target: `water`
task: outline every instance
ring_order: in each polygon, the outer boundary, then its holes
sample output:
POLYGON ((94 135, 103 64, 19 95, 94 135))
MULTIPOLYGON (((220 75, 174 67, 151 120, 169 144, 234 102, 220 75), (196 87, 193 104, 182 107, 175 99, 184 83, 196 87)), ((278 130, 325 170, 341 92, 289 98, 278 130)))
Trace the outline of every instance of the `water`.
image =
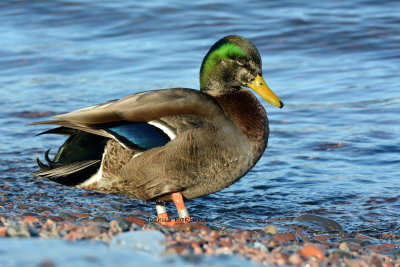
POLYGON ((227 34, 240 34, 252 40, 259 49, 263 59, 264 76, 269 85, 284 101, 286 107, 281 110, 264 103, 268 113, 271 131, 268 149, 254 169, 237 183, 220 192, 188 202, 191 215, 209 219, 212 224, 250 228, 258 227, 270 222, 291 222, 294 217, 306 213, 321 215, 336 220, 348 231, 362 230, 399 233, 400 211, 400 79, 400 18, 398 14, 400 3, 396 1, 354 1, 350 2, 290 1, 269 2, 265 1, 198 1, 183 4, 178 1, 83 1, 4 1, 0 3, 0 89, 0 154, 2 161, 0 168, 0 186, 5 187, 2 197, 3 214, 15 215, 49 209, 55 214, 78 209, 109 218, 140 212, 154 214, 154 205, 122 197, 87 193, 45 181, 36 181, 29 175, 36 170, 35 161, 46 149, 60 144, 60 138, 49 136, 32 137, 47 127, 25 127, 26 124, 55 115, 145 90, 174 87, 198 88, 198 71, 204 55, 215 41, 227 34))

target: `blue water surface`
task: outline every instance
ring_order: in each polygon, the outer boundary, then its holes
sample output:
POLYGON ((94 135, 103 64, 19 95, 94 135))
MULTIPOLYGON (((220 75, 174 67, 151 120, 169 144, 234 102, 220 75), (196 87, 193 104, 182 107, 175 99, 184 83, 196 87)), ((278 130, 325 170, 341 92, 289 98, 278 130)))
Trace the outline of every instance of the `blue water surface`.
POLYGON ((253 170, 237 183, 222 191, 187 203, 192 215, 208 219, 212 224, 249 228, 259 227, 271 221, 289 221, 300 214, 311 213, 331 218, 339 222, 346 230, 369 229, 400 232, 400 78, 400 3, 396 1, 208 1, 78 1, 1 1, 0 6, 0 150, 0 186, 11 186, 13 191, 5 196, 14 203, 14 209, 3 209, 3 214, 17 215, 23 212, 17 205, 28 204, 28 211, 36 212, 34 206, 51 207, 55 213, 67 210, 71 205, 80 206, 97 205, 103 208, 87 210, 110 219, 139 211, 154 215, 154 204, 125 198, 94 194, 87 198, 82 190, 71 189, 48 181, 35 181, 30 174, 36 170, 35 159, 47 149, 59 145, 63 140, 55 136, 33 137, 47 126, 26 127, 31 122, 48 119, 52 116, 145 90, 178 87, 199 88, 198 73, 203 57, 214 42, 227 34, 240 34, 253 41, 262 55, 264 78, 286 104, 282 110, 263 102, 269 116, 271 132, 268 149, 253 170), (32 199, 42 193, 40 200, 32 199))

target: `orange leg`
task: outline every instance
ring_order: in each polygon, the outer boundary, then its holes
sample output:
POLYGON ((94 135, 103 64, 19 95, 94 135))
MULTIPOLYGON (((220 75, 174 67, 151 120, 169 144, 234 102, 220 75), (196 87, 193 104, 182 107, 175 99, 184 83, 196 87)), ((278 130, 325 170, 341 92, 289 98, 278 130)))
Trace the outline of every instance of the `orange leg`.
POLYGON ((171 194, 172 199, 177 209, 180 221, 179 219, 179 221, 184 223, 186 222, 190 222, 191 220, 187 209, 184 203, 183 197, 181 193, 177 192, 171 194))
POLYGON ((165 206, 164 202, 156 202, 157 220, 160 224, 168 226, 171 226, 177 223, 183 223, 190 222, 191 220, 187 209, 184 203, 182 194, 178 192, 176 193, 172 193, 171 196, 174 203, 177 209, 179 217, 179 219, 175 220, 169 220, 167 212, 165 206))

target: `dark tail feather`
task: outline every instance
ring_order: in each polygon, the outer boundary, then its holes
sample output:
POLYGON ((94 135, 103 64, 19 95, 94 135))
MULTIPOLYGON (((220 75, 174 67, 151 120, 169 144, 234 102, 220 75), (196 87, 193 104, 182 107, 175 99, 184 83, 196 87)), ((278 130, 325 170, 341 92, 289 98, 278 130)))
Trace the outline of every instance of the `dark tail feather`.
POLYGON ((52 129, 51 129, 40 133, 35 136, 37 136, 45 134, 56 134, 70 136, 76 133, 78 131, 73 129, 65 127, 60 127, 52 129))
MULTIPOLYGON (((59 166, 51 166, 43 164, 38 158, 37 160, 38 164, 41 170, 33 174, 36 178, 41 179, 45 178, 68 186, 75 186, 83 182, 88 179, 97 172, 100 167, 101 160, 91 160, 69 163, 71 164, 63 164, 59 166)), ((45 160, 48 161, 48 155, 45 160)))
POLYGON ((33 174, 38 179, 46 178, 59 183, 70 186, 75 186, 80 184, 91 177, 100 169, 102 156, 104 152, 104 148, 107 142, 107 139, 101 136, 91 134, 74 129, 70 129, 64 126, 63 126, 46 131, 40 134, 60 134, 69 136, 65 142, 61 145, 53 159, 49 157, 50 149, 44 153, 45 162, 37 159, 37 163, 40 169, 41 170, 33 174))

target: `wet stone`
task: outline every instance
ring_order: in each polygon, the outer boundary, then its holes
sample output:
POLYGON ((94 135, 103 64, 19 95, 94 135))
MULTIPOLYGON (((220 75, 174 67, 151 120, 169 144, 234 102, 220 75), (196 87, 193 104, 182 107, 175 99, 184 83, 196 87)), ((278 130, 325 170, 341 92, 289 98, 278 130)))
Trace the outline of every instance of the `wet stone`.
POLYGON ((274 239, 283 243, 290 242, 296 242, 298 241, 296 235, 295 235, 292 233, 284 233, 280 234, 274 235, 274 239))
POLYGON ((268 225, 264 227, 264 230, 266 233, 275 235, 278 234, 278 230, 276 226, 272 225, 268 225))
POLYGON ((301 255, 308 258, 309 257, 314 257, 320 260, 322 260, 324 259, 324 255, 323 251, 319 248, 313 245, 307 245, 303 247, 299 250, 300 255, 301 255))
POLYGON ((146 222, 145 220, 132 216, 123 218, 125 221, 131 224, 134 224, 140 227, 142 227, 146 222))
POLYGON ((378 267, 382 266, 382 262, 378 257, 374 256, 372 256, 369 262, 369 266, 378 267))
POLYGON ((367 246, 375 244, 372 241, 365 239, 351 238, 346 239, 342 240, 342 242, 350 242, 358 245, 362 247, 366 247, 367 246))
POLYGON ((128 223, 125 219, 118 221, 118 225, 122 232, 128 231, 130 229, 130 225, 132 224, 128 223))
POLYGON ((311 227, 325 232, 343 232, 343 229, 341 225, 335 221, 321 216, 311 215, 305 214, 307 215, 302 215, 296 218, 295 220, 304 222, 305 223, 311 227))
POLYGON ((29 237, 31 236, 28 230, 23 228, 20 228, 11 226, 7 228, 7 235, 11 237, 29 237))
POLYGON ((39 213, 46 211, 50 210, 49 209, 48 207, 47 207, 38 206, 34 207, 34 210, 39 213))
POLYGON ((332 249, 329 251, 329 255, 332 257, 335 256, 341 258, 345 258, 350 259, 355 257, 352 254, 347 251, 340 249, 332 249))
POLYGON ((25 210, 29 208, 29 206, 24 204, 19 204, 16 206, 20 209, 25 210))
POLYGON ((258 249, 262 251, 268 251, 267 246, 260 242, 256 241, 255 243, 254 241, 253 248, 258 249))
POLYGON ((0 228, 0 237, 5 237, 7 234, 7 227, 3 226, 1 227, 0 228))
POLYGON ((167 249, 167 253, 169 252, 173 252, 182 255, 188 255, 192 253, 192 248, 189 246, 181 244, 176 244, 178 245, 173 245, 168 247, 167 249))
POLYGON ((65 212, 61 212, 59 215, 59 217, 63 219, 69 221, 73 221, 74 223, 77 219, 77 217, 65 212))
POLYGON ((350 250, 349 246, 347 242, 341 242, 339 245, 339 249, 343 251, 350 251, 350 250))

